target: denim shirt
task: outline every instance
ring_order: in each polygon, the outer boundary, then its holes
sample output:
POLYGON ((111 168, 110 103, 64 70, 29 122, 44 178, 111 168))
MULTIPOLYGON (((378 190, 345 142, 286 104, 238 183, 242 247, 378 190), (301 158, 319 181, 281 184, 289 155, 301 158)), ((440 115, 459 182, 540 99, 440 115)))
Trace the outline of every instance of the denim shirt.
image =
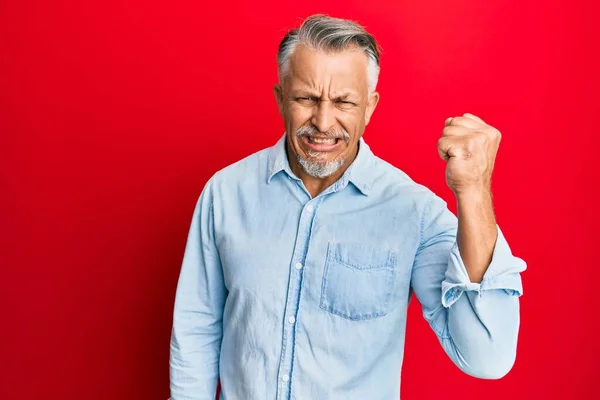
POLYGON ((408 304, 413 292, 422 306, 423 314, 448 356, 464 372, 478 378, 496 379, 505 375, 514 364, 519 326, 519 298, 522 293, 521 273, 526 267, 524 260, 514 257, 500 228, 492 259, 481 283, 471 283, 456 243, 457 219, 440 197, 395 167, 375 156, 362 138, 356 159, 335 184, 313 198, 288 166, 285 135, 271 148, 262 150, 217 172, 205 185, 194 211, 176 293, 170 352, 170 387, 172 400, 214 399, 220 378, 222 400, 248 400, 399 399, 408 304))

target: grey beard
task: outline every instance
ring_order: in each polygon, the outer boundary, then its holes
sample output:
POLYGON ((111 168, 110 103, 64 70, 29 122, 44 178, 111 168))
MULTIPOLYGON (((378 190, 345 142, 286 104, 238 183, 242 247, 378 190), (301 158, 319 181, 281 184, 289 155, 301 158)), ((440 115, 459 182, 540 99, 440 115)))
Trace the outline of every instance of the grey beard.
POLYGON ((344 164, 345 159, 341 159, 328 162, 322 162, 315 160, 311 160, 304 158, 297 154, 297 158, 298 162, 305 172, 311 176, 322 179, 327 177, 331 175, 340 169, 344 164))
MULTIPOLYGON (((309 152, 308 155, 310 158, 304 158, 297 154, 296 154, 298 162, 307 174, 313 177, 323 179, 333 174, 341 168, 344 164, 345 160, 341 159, 328 162, 324 161, 319 161, 321 154, 317 152, 309 152)), ((318 130, 313 126, 302 126, 296 133, 296 137, 308 136, 316 132, 318 130)), ((349 134, 344 130, 339 131, 328 131, 326 136, 339 138, 348 142, 350 138, 349 134)))

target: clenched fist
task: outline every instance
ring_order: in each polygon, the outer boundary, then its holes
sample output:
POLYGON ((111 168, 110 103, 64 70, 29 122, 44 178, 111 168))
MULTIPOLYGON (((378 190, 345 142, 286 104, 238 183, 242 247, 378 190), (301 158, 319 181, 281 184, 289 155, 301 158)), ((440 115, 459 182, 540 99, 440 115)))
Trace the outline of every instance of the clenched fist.
POLYGON ((478 117, 470 113, 466 113, 462 116, 446 118, 442 136, 438 142, 438 151, 441 158, 447 162, 446 171, 446 182, 456 195, 471 191, 490 191, 492 172, 501 137, 501 133, 478 117))

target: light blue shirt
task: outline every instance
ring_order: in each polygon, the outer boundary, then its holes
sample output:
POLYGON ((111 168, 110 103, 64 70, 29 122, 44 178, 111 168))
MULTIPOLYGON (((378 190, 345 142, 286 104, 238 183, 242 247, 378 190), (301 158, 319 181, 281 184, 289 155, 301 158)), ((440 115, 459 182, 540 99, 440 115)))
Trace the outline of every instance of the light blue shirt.
POLYGON ((492 260, 481 284, 470 282, 456 243, 457 219, 441 198, 374 154, 361 138, 358 155, 341 178, 314 199, 291 171, 285 152, 285 134, 274 147, 260 151, 216 173, 204 187, 194 212, 176 294, 171 345, 170 370, 171 400, 214 400, 219 377, 222 385, 221 400, 299 400, 352 399, 394 400, 399 398, 407 309, 413 291, 422 306, 424 316, 448 355, 461 370, 475 377, 494 379, 504 376, 514 364, 519 326, 519 296, 523 293, 520 273, 526 269, 525 261, 513 256, 500 228, 492 260))

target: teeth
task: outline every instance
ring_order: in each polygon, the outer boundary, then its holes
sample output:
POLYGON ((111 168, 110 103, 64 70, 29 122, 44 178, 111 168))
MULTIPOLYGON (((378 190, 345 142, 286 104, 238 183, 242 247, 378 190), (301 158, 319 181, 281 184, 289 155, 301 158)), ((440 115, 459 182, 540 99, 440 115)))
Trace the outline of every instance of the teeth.
POLYGON ((317 138, 311 137, 310 140, 315 143, 320 144, 335 144, 336 139, 327 139, 317 138))

